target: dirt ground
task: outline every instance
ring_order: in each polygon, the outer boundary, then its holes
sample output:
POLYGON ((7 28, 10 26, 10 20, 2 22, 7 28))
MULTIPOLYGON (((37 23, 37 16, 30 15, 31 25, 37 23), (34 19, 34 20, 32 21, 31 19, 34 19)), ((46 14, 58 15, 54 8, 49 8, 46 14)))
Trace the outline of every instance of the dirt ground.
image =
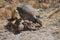
POLYGON ((39 4, 39 0, 0 0, 0 40, 60 40, 60 0, 56 0, 52 2, 52 0, 48 1, 50 0, 45 0, 44 2, 40 3, 39 4), (20 4, 25 4, 33 6, 36 10, 38 10, 40 17, 41 22, 42 20, 42 26, 39 30, 33 31, 23 31, 20 33, 16 35, 12 34, 14 33, 9 31, 4 27, 7 25, 8 21, 7 19, 11 18, 13 15, 13 18, 16 17, 19 19, 20 17, 18 13, 19 12, 16 12, 14 11, 18 5, 22 5, 20 4))

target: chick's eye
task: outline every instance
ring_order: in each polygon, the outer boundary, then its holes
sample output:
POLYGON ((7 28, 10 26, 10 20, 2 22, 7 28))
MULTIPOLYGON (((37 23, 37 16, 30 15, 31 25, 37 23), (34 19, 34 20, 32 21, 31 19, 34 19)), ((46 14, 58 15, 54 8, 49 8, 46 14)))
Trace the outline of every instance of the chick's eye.
POLYGON ((40 18, 40 16, 35 16, 38 18, 40 18))

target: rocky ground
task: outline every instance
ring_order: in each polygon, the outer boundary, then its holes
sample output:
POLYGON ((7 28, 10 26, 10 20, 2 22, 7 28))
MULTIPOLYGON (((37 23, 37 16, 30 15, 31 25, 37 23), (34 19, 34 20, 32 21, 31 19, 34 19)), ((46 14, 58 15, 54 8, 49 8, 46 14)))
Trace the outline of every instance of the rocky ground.
MULTIPOLYGON (((22 0, 18 1, 17 0, 13 0, 13 1, 10 0, 10 1, 7 0, 8 1, 0 0, 0 40, 60 40, 60 5, 59 5, 59 2, 58 5, 55 5, 54 7, 53 6, 47 7, 47 8, 43 6, 42 7, 39 7, 39 3, 36 0, 34 0, 33 1, 31 0, 31 1, 27 0, 25 1, 25 0, 22 2, 22 0), (23 31, 22 32, 16 35, 13 32, 11 32, 6 29, 5 26, 7 25, 8 22, 7 19, 11 18, 12 17, 12 15, 15 15, 13 17, 17 17, 17 18, 20 18, 19 15, 17 14, 18 12, 15 12, 14 9, 19 5, 21 5, 21 4, 28 4, 34 7, 35 8, 40 11, 38 11, 40 13, 40 19, 42 21, 42 27, 39 30, 34 31, 32 30, 32 31, 23 31), (55 7, 55 6, 57 6, 55 7), (10 1, 11 1, 11 2, 10 1), (27 1, 27 2, 26 1, 27 1), (46 8, 46 9, 45 8, 46 8)), ((57 3, 59 0, 55 0, 56 3, 57 4, 57 3)))

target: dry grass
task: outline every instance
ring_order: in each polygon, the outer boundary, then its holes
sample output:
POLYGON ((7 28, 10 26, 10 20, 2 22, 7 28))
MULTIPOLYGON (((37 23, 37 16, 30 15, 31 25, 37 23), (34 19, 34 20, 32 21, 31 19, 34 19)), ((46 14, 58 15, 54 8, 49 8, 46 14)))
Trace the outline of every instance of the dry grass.
MULTIPOLYGON (((33 7, 35 7, 35 8, 39 8, 39 4, 37 0, 24 0, 24 1, 13 0, 13 2, 10 4, 8 2, 5 2, 4 0, 0 0, 0 4, 3 7, 0 9, 0 19, 8 19, 12 17, 12 15, 15 15, 13 17, 16 17, 19 18, 19 14, 15 12, 14 12, 15 9, 18 5, 21 5, 21 4, 29 4, 29 5, 32 5, 33 7), (11 10, 10 9, 6 9, 7 7, 6 6, 9 6, 11 8, 11 10), (7 3, 8 3, 8 4, 7 3)), ((49 2, 49 0, 48 0, 49 4, 45 4, 45 3, 44 4, 42 3, 40 6, 43 6, 41 8, 48 8, 50 6, 51 7, 51 4, 50 4, 51 2, 49 2)), ((50 18, 55 18, 57 17, 60 16, 60 12, 55 13, 53 15, 50 16, 50 18)), ((47 18, 46 21, 44 22, 44 25, 46 25, 49 24, 49 22, 47 22, 47 18)), ((58 2, 58 0, 56 0, 56 4, 58 2)), ((44 14, 48 16, 47 14, 43 13, 44 14)), ((50 0, 50 1, 52 1, 52 0, 50 0)), ((44 16, 45 17, 45 16, 44 16)), ((49 20, 48 21, 49 21, 49 20)))

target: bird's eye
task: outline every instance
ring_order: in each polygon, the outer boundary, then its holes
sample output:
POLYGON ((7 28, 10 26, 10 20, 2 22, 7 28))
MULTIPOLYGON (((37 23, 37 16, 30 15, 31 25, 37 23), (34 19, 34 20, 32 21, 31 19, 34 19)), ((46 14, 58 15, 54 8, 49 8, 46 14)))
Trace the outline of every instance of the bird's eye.
POLYGON ((40 16, 35 16, 38 18, 40 18, 40 16))

